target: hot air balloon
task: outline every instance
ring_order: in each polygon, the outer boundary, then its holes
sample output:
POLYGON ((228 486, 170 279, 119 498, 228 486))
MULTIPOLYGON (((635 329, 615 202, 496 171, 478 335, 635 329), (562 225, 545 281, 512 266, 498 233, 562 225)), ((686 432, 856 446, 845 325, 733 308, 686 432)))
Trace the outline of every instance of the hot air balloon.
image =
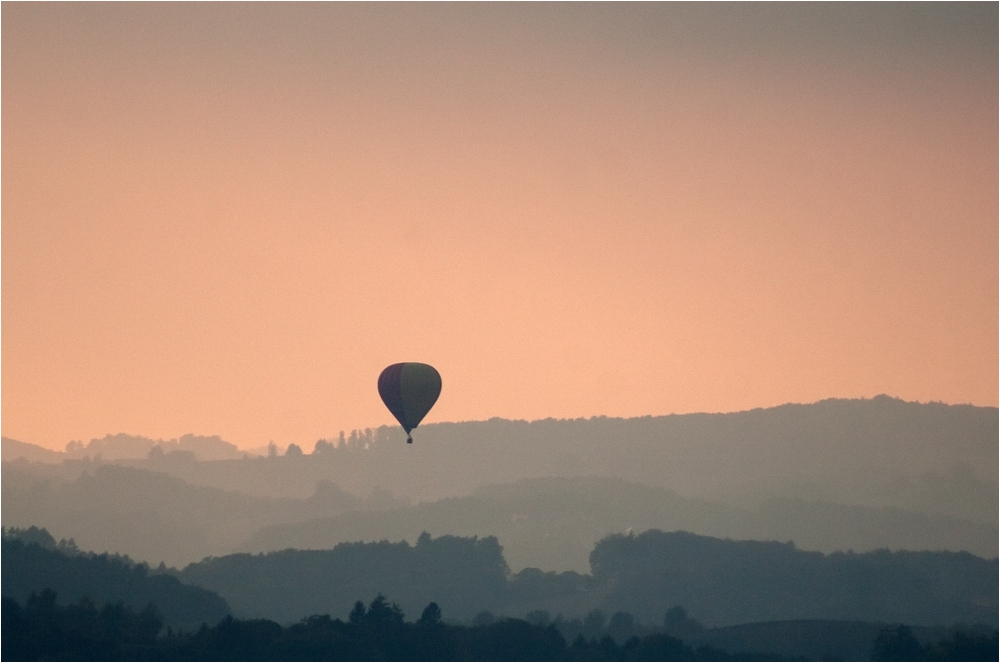
POLYGON ((407 433, 407 443, 412 443, 411 432, 426 415, 438 399, 442 383, 439 373, 430 365, 413 362, 392 364, 384 369, 378 378, 378 390, 383 402, 407 433))

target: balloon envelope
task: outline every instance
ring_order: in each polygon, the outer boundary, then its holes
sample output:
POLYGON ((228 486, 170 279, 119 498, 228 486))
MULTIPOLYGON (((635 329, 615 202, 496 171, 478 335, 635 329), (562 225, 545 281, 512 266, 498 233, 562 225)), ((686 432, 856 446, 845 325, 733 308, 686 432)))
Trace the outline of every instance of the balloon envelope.
POLYGON ((413 362, 392 364, 384 369, 378 378, 378 391, 386 406, 408 434, 418 425, 438 399, 442 383, 439 373, 430 365, 413 362))

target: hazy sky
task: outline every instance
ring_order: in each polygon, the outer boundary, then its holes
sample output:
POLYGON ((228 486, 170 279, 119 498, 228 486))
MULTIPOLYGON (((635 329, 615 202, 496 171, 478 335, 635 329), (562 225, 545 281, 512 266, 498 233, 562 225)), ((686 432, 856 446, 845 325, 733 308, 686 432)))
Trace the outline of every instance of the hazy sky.
POLYGON ((2 7, 2 427, 4 435, 52 447, 118 432, 168 438, 186 433, 217 434, 241 446, 313 442, 341 430, 394 422, 375 391, 379 370, 400 360, 432 363, 443 375, 442 397, 426 421, 633 415, 718 411, 884 393, 910 400, 998 405, 998 5, 708 4, 108 4, 4 3, 2 7))

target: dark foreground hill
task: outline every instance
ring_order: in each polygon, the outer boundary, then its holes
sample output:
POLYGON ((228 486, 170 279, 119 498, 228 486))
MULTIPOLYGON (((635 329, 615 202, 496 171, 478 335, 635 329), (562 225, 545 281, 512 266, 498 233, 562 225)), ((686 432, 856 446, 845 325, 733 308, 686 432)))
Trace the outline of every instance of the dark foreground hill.
POLYGON ((153 603, 166 625, 196 627, 205 622, 214 623, 229 614, 229 605, 216 594, 203 588, 182 584, 176 577, 163 573, 151 573, 147 566, 134 563, 126 557, 81 552, 70 542, 56 543, 45 530, 4 530, 0 560, 3 580, 2 587, 3 596, 24 602, 33 594, 50 590, 69 603, 85 598, 99 603, 120 602, 138 612, 153 603))
POLYGON ((275 660, 358 661, 399 660, 484 661, 505 660, 548 661, 653 661, 862 660, 995 661, 998 647, 996 631, 955 629, 933 640, 922 643, 910 628, 862 624, 807 623, 747 625, 729 641, 751 640, 761 645, 783 644, 782 650, 736 648, 728 650, 705 643, 689 643, 657 630, 620 642, 607 635, 599 640, 579 635, 569 644, 558 624, 541 624, 512 618, 469 626, 443 623, 437 604, 429 604, 418 619, 408 623, 400 609, 379 596, 367 607, 358 601, 347 622, 324 615, 313 615, 287 627, 268 620, 238 620, 229 618, 193 632, 161 634, 161 624, 152 609, 137 613, 123 606, 108 604, 100 608, 86 601, 62 607, 51 592, 31 596, 24 606, 5 596, 3 602, 2 660, 275 660))
POLYGON ((440 609, 431 602, 416 621, 406 622, 402 611, 379 595, 368 607, 358 601, 347 622, 324 615, 313 615, 285 628, 270 620, 237 620, 228 618, 211 627, 205 626, 195 632, 160 635, 161 625, 152 609, 138 614, 129 609, 109 604, 101 608, 85 601, 62 608, 51 591, 30 597, 24 606, 6 596, 3 600, 2 659, 9 660, 222 660, 411 661, 415 660, 466 661, 522 660, 526 661, 713 660, 783 660, 774 656, 739 652, 735 655, 703 645, 695 649, 675 638, 657 633, 620 644, 609 637, 587 641, 580 637, 569 646, 557 628, 511 619, 469 626, 442 623, 440 609))
POLYGON ((880 623, 818 620, 796 620, 790 621, 749 623, 707 630, 688 641, 693 645, 707 645, 721 651, 742 652, 767 652, 775 659, 818 661, 874 661, 906 660, 923 661, 942 660, 965 661, 997 659, 998 652, 997 630, 986 627, 913 627, 880 623))
POLYGON ((831 572, 822 562, 834 556, 799 552, 784 544, 709 539, 682 533, 647 532, 639 536, 609 537, 594 550, 594 575, 547 573, 531 568, 509 577, 496 540, 421 537, 417 544, 353 544, 329 551, 292 551, 266 556, 243 555, 211 560, 184 571, 234 588, 241 600, 259 601, 288 610, 296 594, 302 604, 325 605, 339 593, 362 595, 372 585, 396 587, 417 607, 422 594, 440 595, 460 612, 472 613, 477 600, 496 607, 496 614, 525 615, 522 621, 479 611, 471 624, 460 625, 434 601, 409 613, 421 618, 406 623, 403 610, 379 596, 367 608, 356 599, 331 610, 337 615, 354 605, 345 621, 323 613, 286 620, 287 626, 265 619, 218 619, 227 606, 219 597, 125 559, 79 552, 69 541, 55 544, 44 530, 5 531, 2 660, 854 660, 996 660, 996 560, 958 559, 953 554, 861 555, 840 564, 855 573, 831 572), (926 598, 959 607, 965 602, 989 604, 982 594, 992 591, 992 626, 906 627, 891 623, 805 619, 736 624, 708 629, 678 606, 656 615, 659 593, 671 600, 686 591, 701 611, 735 603, 737 611, 758 602, 789 603, 794 611, 807 599, 871 607, 871 595, 879 594, 878 609, 890 614, 916 581, 926 598), (873 584, 866 603, 865 593, 844 578, 851 575, 873 584), (810 575, 817 571, 842 585, 838 594, 810 575), (188 626, 184 632, 162 630, 165 621, 188 626), (561 606, 570 617, 548 610, 561 606), (68 590, 59 596, 50 587, 68 590))
POLYGON ((406 543, 342 544, 330 550, 231 555, 190 565, 179 573, 182 581, 211 589, 227 599, 237 615, 289 621, 301 615, 320 612, 336 615, 356 597, 383 592, 397 597, 409 613, 435 600, 454 618, 470 619, 480 610, 519 617, 533 610, 579 618, 597 609, 609 614, 626 611, 642 622, 658 622, 671 606, 684 605, 695 619, 712 626, 759 621, 810 619, 909 623, 919 625, 998 622, 998 562, 963 553, 925 552, 820 553, 800 551, 788 543, 725 540, 679 532, 668 533, 652 530, 637 536, 616 535, 600 541, 591 555, 591 575, 546 573, 532 568, 507 578, 506 564, 496 540, 421 536, 414 547, 406 543))

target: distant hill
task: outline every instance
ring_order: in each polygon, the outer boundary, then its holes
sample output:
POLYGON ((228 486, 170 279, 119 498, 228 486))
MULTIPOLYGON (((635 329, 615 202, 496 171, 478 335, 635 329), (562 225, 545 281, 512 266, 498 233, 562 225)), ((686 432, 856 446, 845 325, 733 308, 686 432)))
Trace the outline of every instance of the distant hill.
POLYGON ((5 437, 1 437, 0 442, 0 453, 3 461, 10 461, 21 459, 31 462, 58 463, 68 457, 65 453, 51 450, 40 446, 5 437))
MULTIPOLYGON (((982 556, 996 556, 999 527, 891 508, 878 509, 778 498, 745 508, 681 496, 668 490, 615 479, 588 477, 534 479, 478 489, 472 495, 409 506, 386 491, 373 491, 366 499, 346 492, 327 480, 315 482, 307 498, 271 498, 189 484, 167 473, 126 466, 75 461, 54 465, 20 462, 4 463, 1 507, 4 526, 43 526, 61 538, 73 538, 85 549, 122 553, 153 564, 183 565, 209 556, 240 552, 268 552, 288 548, 329 550, 341 542, 414 539, 423 531, 461 536, 497 536, 513 569, 529 567, 586 572, 594 543, 609 534, 650 529, 682 529, 705 535, 736 538, 793 541, 801 548, 821 551, 891 549, 967 550, 982 556)), ((264 467, 275 462, 272 458, 249 461, 264 467)))
POLYGON ((504 548, 505 557, 513 569, 536 567, 551 570, 589 570, 588 557, 595 543, 608 534, 658 526, 729 533, 744 514, 732 508, 708 502, 685 499, 669 491, 615 479, 597 478, 554 478, 526 480, 507 485, 483 487, 467 497, 446 499, 375 513, 347 512, 336 516, 264 527, 240 546, 241 551, 266 552, 287 548, 306 549, 329 549, 345 541, 414 540, 424 531, 461 536, 497 536, 504 548))
POLYGON ((155 440, 144 437, 121 433, 114 435, 109 434, 102 438, 95 438, 85 445, 79 441, 67 443, 66 455, 71 458, 94 457, 99 456, 106 460, 145 459, 152 453, 162 456, 169 453, 193 454, 196 459, 205 461, 243 458, 248 455, 232 444, 223 440, 218 436, 199 436, 188 434, 169 440, 155 440))
MULTIPOLYGON (((605 476, 668 489, 686 497, 698 497, 746 506, 775 497, 875 508, 895 508, 994 525, 999 521, 998 500, 998 408, 907 402, 883 396, 871 399, 833 400, 724 414, 692 414, 620 419, 602 417, 573 420, 512 421, 497 419, 480 422, 430 424, 417 429, 412 446, 397 426, 353 432, 340 447, 320 445, 320 453, 262 459, 160 464, 160 468, 191 483, 270 496, 308 497, 316 480, 326 479, 355 494, 365 494, 378 485, 418 502, 467 495, 483 485, 511 483, 529 478, 605 476)), ((127 462, 152 469, 154 460, 127 462)))
POLYGON ((396 504, 391 495, 376 494, 366 500, 344 492, 329 482, 315 483, 313 495, 306 499, 255 497, 203 486, 193 486, 167 474, 118 465, 93 465, 72 478, 43 471, 49 468, 16 463, 4 463, 1 507, 4 527, 43 526, 62 538, 73 538, 85 549, 122 553, 155 564, 164 561, 172 565, 182 565, 209 555, 231 552, 254 531, 269 524, 293 522, 355 510, 396 504))
POLYGON ((33 444, 23 442, 6 437, 2 437, 2 461, 12 461, 21 458, 31 462, 58 463, 68 459, 99 458, 105 461, 134 460, 148 459, 151 453, 161 458, 165 455, 176 454, 186 455, 193 460, 207 461, 245 458, 249 455, 218 436, 198 436, 190 434, 169 440, 155 439, 121 433, 113 435, 109 434, 102 438, 96 438, 85 444, 79 440, 67 443, 65 451, 55 451, 33 444))
POLYGON ((900 509, 995 525, 998 521, 1000 417, 997 408, 908 402, 882 395, 871 399, 835 399, 740 412, 673 415, 624 419, 602 417, 572 420, 511 421, 499 419, 477 422, 428 424, 419 428, 413 445, 406 445, 401 428, 390 426, 351 432, 340 445, 321 440, 316 453, 266 458, 249 457, 218 437, 188 436, 168 441, 121 434, 69 445, 68 457, 101 459, 170 473, 190 483, 269 497, 309 497, 317 480, 332 481, 348 492, 364 495, 379 486, 418 502, 466 495, 483 485, 510 483, 529 478, 605 476, 672 490, 683 496, 722 500, 743 506, 777 497, 844 505, 900 509))
MULTIPOLYGON (((888 551, 825 554, 798 550, 786 543, 702 537, 685 532, 648 531, 638 535, 608 537, 597 544, 592 554, 592 574, 550 573, 528 568, 510 578, 504 604, 494 610, 499 614, 523 615, 538 611, 578 618, 597 610, 609 617, 620 611, 631 613, 639 623, 659 624, 673 606, 683 605, 696 621, 712 626, 795 620, 844 621, 938 625, 981 623, 996 628, 998 617, 996 594, 998 565, 996 559, 983 559, 964 553, 888 551)), ((713 637, 702 641, 733 650, 779 651, 759 644, 728 642, 713 637)), ((686 640, 695 639, 691 633, 679 635, 686 640)))
POLYGON ((423 531, 468 536, 496 536, 503 545, 507 561, 515 571, 527 567, 585 572, 589 569, 589 554, 596 542, 609 534, 650 529, 685 530, 711 536, 769 540, 794 541, 799 548, 818 551, 895 549, 968 551, 990 557, 997 555, 998 528, 941 516, 933 516, 896 509, 879 509, 777 498, 747 509, 704 500, 684 498, 671 491, 614 479, 592 477, 535 479, 478 489, 469 497, 448 499, 374 513, 348 512, 329 517, 264 527, 239 547, 247 552, 266 552, 290 547, 302 549, 326 549, 345 541, 414 539, 423 531))
POLYGON ((121 601, 134 610, 140 610, 150 603, 154 603, 167 625, 196 628, 203 622, 214 624, 229 614, 228 604, 217 595, 204 589, 185 585, 172 575, 150 573, 148 567, 136 564, 126 557, 81 553, 73 543, 58 545, 45 530, 31 529, 27 531, 4 530, 1 556, 4 596, 23 602, 33 593, 48 589, 55 591, 62 603, 73 603, 85 596, 98 603, 121 601))
POLYGON ((638 535, 617 535, 600 540, 591 553, 591 575, 546 573, 532 568, 509 576, 496 539, 419 536, 415 546, 390 542, 342 544, 330 550, 305 551, 289 550, 259 555, 230 555, 189 565, 178 576, 186 582, 209 588, 226 598, 239 614, 287 621, 311 612, 334 611, 376 591, 398 598, 405 611, 411 612, 436 599, 448 615, 468 620, 479 610, 520 617, 534 610, 579 619, 598 609, 608 616, 627 611, 642 623, 660 623, 672 606, 683 605, 693 618, 709 626, 785 620, 834 620, 929 625, 979 622, 995 627, 998 621, 998 562, 963 553, 879 551, 859 554, 805 552, 779 542, 742 541, 651 530, 638 535))
POLYGON ((353 432, 336 445, 318 441, 314 453, 199 461, 194 449, 216 448, 221 456, 232 453, 231 445, 216 438, 189 436, 166 442, 122 434, 71 446, 74 457, 58 463, 4 461, 2 519, 6 526, 42 525, 96 549, 117 550, 155 563, 162 559, 178 564, 236 551, 268 551, 287 547, 328 548, 346 540, 411 539, 424 530, 440 534, 498 536, 513 567, 586 570, 590 546, 606 534, 647 528, 684 529, 704 535, 794 541, 799 548, 823 551, 889 549, 967 550, 985 557, 998 554, 998 409, 877 399, 831 400, 727 414, 700 414, 614 419, 471 422, 422 426, 409 446, 397 426, 353 432), (349 512, 383 510, 381 516, 349 512))
POLYGON ((237 614, 247 617, 261 617, 289 623, 311 614, 328 614, 344 619, 355 601, 381 593, 393 597, 407 614, 417 614, 432 601, 438 603, 444 613, 454 617, 469 619, 481 610, 499 604, 505 587, 508 569, 496 539, 489 537, 481 539, 445 536, 434 539, 424 534, 411 546, 405 542, 398 543, 342 544, 330 550, 316 551, 287 550, 263 555, 240 554, 208 559, 185 568, 178 575, 184 582, 212 589, 227 597, 237 614))
POLYGON ((613 535, 599 542, 590 556, 594 583, 610 589, 603 599, 607 610, 629 609, 640 619, 654 619, 673 605, 683 605, 696 619, 712 626, 761 621, 804 619, 897 622, 921 625, 950 624, 958 622, 998 625, 998 559, 983 559, 967 553, 890 551, 825 554, 798 550, 794 546, 776 542, 724 540, 681 532, 668 533, 652 530, 636 536, 613 535))

